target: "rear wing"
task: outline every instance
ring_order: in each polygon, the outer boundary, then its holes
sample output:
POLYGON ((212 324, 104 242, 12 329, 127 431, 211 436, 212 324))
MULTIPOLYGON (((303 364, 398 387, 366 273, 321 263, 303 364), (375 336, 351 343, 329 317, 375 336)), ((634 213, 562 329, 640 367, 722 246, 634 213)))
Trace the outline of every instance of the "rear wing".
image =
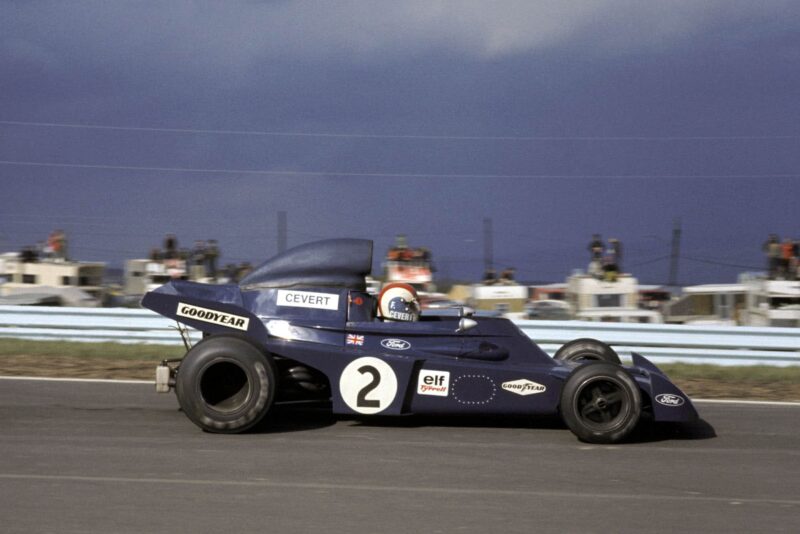
POLYGON ((241 295, 237 286, 216 286, 186 282, 178 283, 172 282, 152 292, 148 292, 142 300, 142 306, 171 319, 206 333, 233 333, 246 336, 262 343, 267 341, 267 332, 262 322, 252 313, 242 306, 241 295), (239 294, 238 299, 232 290, 234 287, 239 294))

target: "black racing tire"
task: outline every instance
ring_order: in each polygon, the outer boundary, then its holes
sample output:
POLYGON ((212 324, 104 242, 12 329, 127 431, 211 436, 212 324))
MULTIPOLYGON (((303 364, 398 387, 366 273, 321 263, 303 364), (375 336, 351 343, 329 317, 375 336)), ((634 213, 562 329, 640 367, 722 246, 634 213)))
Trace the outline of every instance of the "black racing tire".
POLYGON ((243 338, 226 335, 214 335, 206 338, 196 345, 186 354, 177 372, 175 389, 180 406, 189 419, 205 431, 216 433, 237 433, 250 429, 264 418, 273 404, 276 387, 276 367, 271 356, 243 338))
POLYGON ((601 341, 590 338, 581 338, 570 341, 559 348, 554 355, 554 359, 566 361, 583 361, 588 360, 603 361, 619 365, 621 362, 619 357, 612 347, 601 341))
POLYGON ((588 362, 575 370, 568 378, 561 393, 560 409, 563 420, 572 432, 582 441, 601 444, 616 443, 626 438, 634 429, 638 423, 642 412, 642 397, 638 386, 635 381, 622 367, 605 362, 588 362))

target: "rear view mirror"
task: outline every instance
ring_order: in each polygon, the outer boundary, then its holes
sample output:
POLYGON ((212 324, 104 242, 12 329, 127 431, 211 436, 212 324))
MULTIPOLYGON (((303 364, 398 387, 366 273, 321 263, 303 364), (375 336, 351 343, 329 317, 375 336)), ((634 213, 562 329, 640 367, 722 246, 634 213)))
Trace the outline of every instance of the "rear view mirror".
POLYGON ((468 330, 478 325, 477 321, 468 318, 462 317, 459 321, 459 325, 455 333, 460 333, 468 330))

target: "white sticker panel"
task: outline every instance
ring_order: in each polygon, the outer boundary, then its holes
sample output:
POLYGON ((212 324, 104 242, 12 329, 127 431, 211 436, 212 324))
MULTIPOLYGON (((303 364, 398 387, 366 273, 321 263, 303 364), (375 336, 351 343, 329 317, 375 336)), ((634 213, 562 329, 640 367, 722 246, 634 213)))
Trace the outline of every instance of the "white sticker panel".
POLYGON ((277 301, 277 306, 287 306, 316 309, 333 310, 338 310, 339 304, 339 295, 337 294, 287 290, 278 290, 277 301))
POLYGON ((396 397, 398 387, 397 378, 394 371, 389 364, 378 358, 372 357, 362 357, 354 360, 346 366, 341 375, 339 386, 341 395, 345 403, 354 411, 363 414, 377 414, 390 406, 396 397))

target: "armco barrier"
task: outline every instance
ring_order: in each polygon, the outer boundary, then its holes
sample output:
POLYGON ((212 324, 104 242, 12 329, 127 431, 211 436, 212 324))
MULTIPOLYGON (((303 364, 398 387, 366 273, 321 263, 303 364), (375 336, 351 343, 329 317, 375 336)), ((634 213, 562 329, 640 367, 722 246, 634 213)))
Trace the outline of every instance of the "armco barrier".
MULTIPOLYGON (((638 352, 657 362, 713 363, 723 365, 800 365, 800 328, 765 328, 586 322, 578 321, 515 321, 518 327, 550 354, 567 341, 583 337, 596 338, 612 344, 624 359, 632 352, 638 352)), ((127 343, 181 344, 180 338, 175 329, 176 323, 148 310, 140 309, 0 306, 0 337, 46 340, 85 341, 109 341, 127 343)), ((194 341, 199 340, 199 332, 189 330, 194 341)))
POLYGON ((589 322, 579 321, 516 321, 517 326, 549 353, 553 354, 563 343, 573 339, 586 337, 600 339, 612 345, 624 359, 632 352, 637 352, 656 362, 711 363, 721 365, 772 365, 779 366, 800 365, 800 328, 791 328, 711 326, 589 322))
MULTIPOLYGON (((147 309, 105 308, 36 307, 14 306, 0 306, 0 337, 22 339, 103 342, 171 344, 181 344, 180 335, 175 331, 176 323, 147 309)), ((199 334, 195 332, 194 338, 199 338, 199 334)))

